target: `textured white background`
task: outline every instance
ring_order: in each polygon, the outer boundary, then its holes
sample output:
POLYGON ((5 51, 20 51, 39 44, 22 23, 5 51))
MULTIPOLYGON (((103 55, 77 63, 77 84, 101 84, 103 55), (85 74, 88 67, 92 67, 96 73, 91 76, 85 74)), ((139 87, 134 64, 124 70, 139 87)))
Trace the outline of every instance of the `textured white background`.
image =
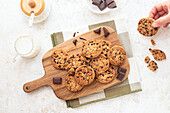
POLYGON ((116 0, 118 7, 117 9, 102 15, 96 14, 90 11, 86 5, 86 0, 52 0, 52 9, 48 19, 40 24, 33 25, 33 28, 29 28, 27 22, 23 18, 23 16, 20 11, 20 5, 19 7, 20 0, 0 0, 0 70, 0 113, 79 113, 81 112, 94 113, 100 112, 111 113, 170 113, 170 59, 169 61, 170 53, 170 28, 164 29, 162 27, 154 38, 157 44, 153 47, 150 43, 150 38, 141 37, 137 31, 137 23, 140 18, 147 17, 152 6, 162 1, 159 0, 116 0), (65 101, 58 99, 54 94, 50 87, 43 87, 29 94, 25 93, 22 89, 23 84, 29 81, 39 78, 44 75, 44 72, 41 59, 44 53, 53 47, 50 38, 50 34, 54 32, 66 29, 70 29, 107 20, 115 19, 125 17, 128 26, 128 30, 130 34, 134 55, 136 58, 140 76, 143 91, 138 93, 128 95, 108 100, 87 105, 77 108, 66 108, 65 101), (19 36, 31 34, 39 40, 41 44, 41 50, 39 55, 33 59, 26 59, 18 57, 15 63, 12 58, 16 55, 14 48, 14 42, 19 36), (158 63, 159 69, 154 73, 149 70, 143 60, 146 55, 148 55, 153 59, 148 50, 149 47, 163 49, 167 56, 167 60, 158 63))

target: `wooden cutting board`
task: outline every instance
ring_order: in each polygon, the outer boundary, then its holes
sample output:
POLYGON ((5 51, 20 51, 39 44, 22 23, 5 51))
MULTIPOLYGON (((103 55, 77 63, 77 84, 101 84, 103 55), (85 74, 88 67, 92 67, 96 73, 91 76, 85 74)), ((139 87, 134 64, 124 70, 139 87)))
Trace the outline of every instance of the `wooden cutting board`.
POLYGON ((23 88, 25 92, 30 92, 40 87, 45 86, 51 86, 54 92, 57 97, 64 100, 68 100, 77 98, 92 94, 99 91, 112 86, 121 82, 125 80, 128 76, 130 68, 129 63, 127 58, 126 58, 124 63, 120 66, 127 69, 126 75, 122 81, 117 80, 119 79, 114 79, 112 82, 105 84, 100 83, 94 80, 94 82, 93 83, 89 85, 84 87, 81 91, 77 92, 71 92, 66 89, 65 84, 65 78, 68 73, 64 70, 59 70, 54 68, 51 62, 51 55, 55 49, 62 49, 67 51, 70 54, 76 54, 81 53, 81 49, 83 42, 83 40, 80 40, 79 37, 82 37, 88 40, 90 39, 94 39, 101 40, 101 39, 110 41, 113 45, 113 46, 116 45, 122 46, 117 34, 112 28, 105 26, 105 27, 110 33, 110 35, 109 36, 105 38, 104 35, 103 26, 101 26, 101 34, 99 35, 93 32, 93 30, 90 31, 73 38, 58 45, 47 52, 43 57, 42 61, 45 72, 45 74, 43 77, 33 81, 24 84, 23 88), (62 84, 53 84, 53 78, 55 77, 61 77, 62 79, 62 84), (77 46, 75 46, 72 41, 75 39, 78 39, 77 46))

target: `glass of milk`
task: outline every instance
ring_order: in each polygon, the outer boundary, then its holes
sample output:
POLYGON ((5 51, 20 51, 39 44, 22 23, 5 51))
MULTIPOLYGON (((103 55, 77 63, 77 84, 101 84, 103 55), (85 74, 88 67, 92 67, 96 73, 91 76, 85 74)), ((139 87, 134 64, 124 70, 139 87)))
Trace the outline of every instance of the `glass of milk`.
POLYGON ((40 50, 40 45, 38 41, 33 38, 33 36, 23 36, 19 37, 15 42, 15 46, 14 44, 15 49, 18 54, 19 55, 26 58, 32 58, 38 55, 38 54, 40 50))

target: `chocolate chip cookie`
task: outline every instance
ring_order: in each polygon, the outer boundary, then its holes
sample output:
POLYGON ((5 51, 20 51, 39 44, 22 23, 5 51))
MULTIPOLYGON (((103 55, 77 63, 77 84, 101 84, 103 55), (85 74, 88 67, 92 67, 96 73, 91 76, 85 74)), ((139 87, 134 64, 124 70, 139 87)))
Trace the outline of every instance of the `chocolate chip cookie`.
POLYGON ((102 50, 102 46, 100 42, 101 41, 95 40, 89 40, 83 44, 82 49, 82 55, 88 58, 95 58, 99 56, 101 54, 102 50))
POLYGON ((124 47, 118 46, 113 46, 110 50, 108 54, 109 59, 111 64, 115 65, 119 65, 123 64, 126 58, 126 53, 124 49, 122 48, 124 47))
POLYGON ((84 86, 82 85, 80 85, 77 83, 76 82, 73 75, 68 74, 66 77, 65 81, 65 85, 68 90, 74 92, 81 90, 84 86))
POLYGON ((163 61, 161 60, 166 59, 166 56, 164 52, 158 49, 152 49, 150 48, 149 50, 152 54, 155 60, 158 61, 163 61))
POLYGON ((99 74, 105 72, 109 67, 109 59, 105 56, 101 54, 100 56, 94 59, 91 59, 90 64, 90 65, 94 70, 96 74, 99 74))
POLYGON ((77 68, 75 73, 75 77, 74 77, 77 83, 81 85, 88 85, 92 83, 95 77, 95 73, 93 69, 94 68, 89 67, 91 66, 87 66, 83 65, 85 66, 81 66, 77 68))
POLYGON ((57 50, 54 51, 51 56, 53 58, 57 58, 65 56, 69 56, 69 55, 66 51, 57 49, 57 50))
POLYGON ((138 23, 138 28, 136 29, 140 32, 139 33, 145 36, 152 36, 156 34, 158 30, 158 28, 154 28, 152 25, 152 24, 155 20, 151 18, 142 18, 138 23))
POLYGON ((149 63, 150 59, 149 56, 146 56, 144 61, 146 62, 144 63, 149 63))
POLYGON ((68 59, 67 62, 68 63, 67 70, 69 74, 75 74, 76 69, 80 66, 82 65, 86 65, 84 64, 86 63, 84 57, 79 54, 75 55, 71 55, 68 59))
POLYGON ((158 66, 156 62, 152 60, 148 65, 147 67, 152 71, 154 72, 155 71, 158 69, 158 66))
POLYGON ((109 41, 105 40, 101 40, 101 42, 103 50, 101 53, 102 54, 106 56, 106 58, 109 51, 112 46, 112 45, 109 41))
POLYGON ((109 83, 110 82, 115 78, 116 74, 114 67, 110 66, 109 69, 104 72, 99 74, 98 76, 97 74, 97 79, 95 79, 101 83, 109 83))
POLYGON ((62 50, 55 50, 51 56, 52 57, 51 61, 54 67, 58 69, 66 69, 68 64, 67 61, 69 57, 68 53, 66 51, 62 50))

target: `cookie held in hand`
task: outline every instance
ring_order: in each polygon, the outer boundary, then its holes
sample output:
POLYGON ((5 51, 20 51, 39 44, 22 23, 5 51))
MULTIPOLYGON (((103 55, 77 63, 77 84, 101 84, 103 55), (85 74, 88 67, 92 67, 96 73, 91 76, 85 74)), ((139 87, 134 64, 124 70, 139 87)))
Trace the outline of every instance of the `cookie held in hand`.
POLYGON ((138 28, 136 29, 140 32, 139 33, 147 37, 152 36, 156 34, 158 30, 158 28, 153 27, 152 24, 155 20, 151 18, 149 18, 145 17, 147 18, 142 18, 138 23, 138 28))

